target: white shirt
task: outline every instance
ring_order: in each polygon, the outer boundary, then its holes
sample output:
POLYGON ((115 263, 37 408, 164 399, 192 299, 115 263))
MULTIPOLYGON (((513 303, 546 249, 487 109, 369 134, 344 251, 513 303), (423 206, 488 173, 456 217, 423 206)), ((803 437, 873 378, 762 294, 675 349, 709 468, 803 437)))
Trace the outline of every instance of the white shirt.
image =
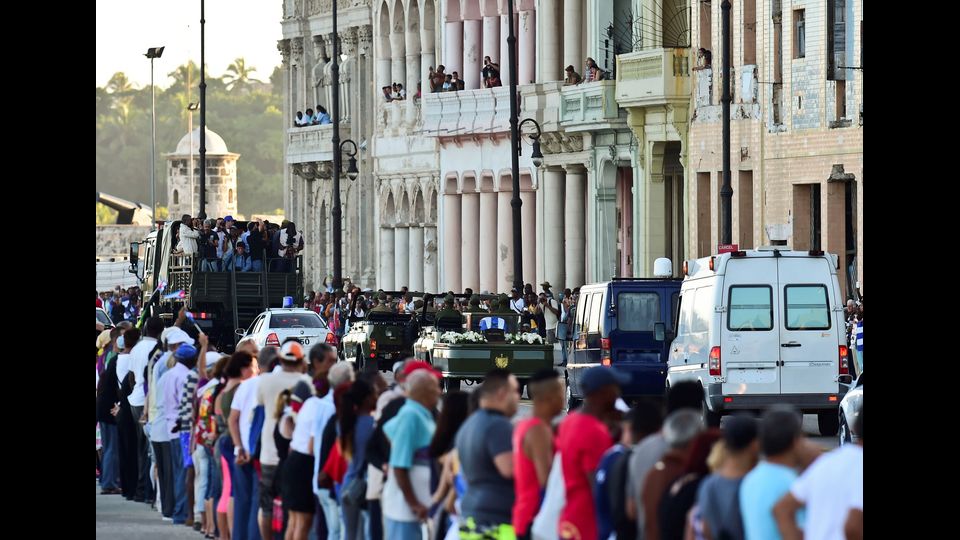
POLYGON ((179 230, 179 239, 178 249, 182 250, 185 255, 195 255, 198 251, 198 241, 200 237, 199 231, 191 229, 184 224, 182 224, 179 230))
MULTIPOLYGON (((559 319, 550 308, 545 306, 543 310, 547 330, 555 330, 558 324, 559 319)), ((547 305, 555 309, 562 314, 561 308, 556 300, 548 297, 547 300, 547 305)))
POLYGON ((821 540, 845 540, 844 527, 850 508, 858 508, 862 510, 863 492, 863 447, 853 444, 846 444, 819 457, 794 483, 790 490, 791 494, 806 506, 806 517, 803 537, 821 540))
POLYGON ((526 306, 523 297, 515 300, 510 298, 510 308, 517 313, 522 313, 526 306))
POLYGON ((126 353, 119 353, 116 359, 117 365, 116 373, 117 371, 118 384, 122 384, 122 383, 130 369, 130 354, 126 353))
POLYGON ((311 436, 313 439, 314 461, 313 484, 313 490, 315 494, 320 495, 321 491, 317 482, 318 473, 324 464, 320 462, 320 456, 323 431, 331 417, 333 417, 336 411, 333 399, 333 391, 330 389, 324 397, 318 398, 311 429, 311 436))
POLYGON ((260 381, 260 377, 256 376, 242 382, 236 390, 230 409, 239 411, 239 422, 241 441, 241 445, 248 453, 252 450, 246 447, 249 442, 250 431, 252 426, 252 412, 256 405, 256 396, 260 381))
POLYGON ((129 355, 129 360, 128 369, 134 372, 136 383, 132 392, 128 397, 128 403, 134 407, 143 407, 145 402, 144 381, 144 371, 149 361, 149 353, 153 350, 157 343, 156 338, 144 337, 134 346, 129 355))
POLYGON ((401 99, 405 99, 406 95, 406 93, 405 89, 400 89, 399 91, 399 95, 401 99))
POLYGON ((309 443, 313 427, 313 421, 316 415, 319 403, 321 399, 314 396, 305 401, 297 415, 294 430, 290 444, 290 449, 308 455, 309 443))

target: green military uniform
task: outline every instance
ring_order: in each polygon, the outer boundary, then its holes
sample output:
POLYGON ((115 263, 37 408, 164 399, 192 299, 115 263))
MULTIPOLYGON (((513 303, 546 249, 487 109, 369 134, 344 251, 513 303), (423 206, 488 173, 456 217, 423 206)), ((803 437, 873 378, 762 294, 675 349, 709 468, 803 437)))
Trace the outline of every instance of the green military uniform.
POLYGON ((394 313, 388 302, 387 296, 385 293, 381 293, 378 297, 379 304, 370 310, 373 312, 381 313, 383 312, 388 313, 394 313))
POLYGON ((471 313, 485 313, 486 311, 481 307, 480 303, 480 299, 478 295, 475 294, 470 297, 469 302, 469 306, 466 312, 471 313))
POLYGON ((437 312, 435 320, 439 323, 440 321, 444 321, 451 325, 454 320, 459 321, 459 324, 463 324, 463 317, 461 313, 454 308, 454 297, 448 294, 445 298, 444 306, 441 310, 437 312))

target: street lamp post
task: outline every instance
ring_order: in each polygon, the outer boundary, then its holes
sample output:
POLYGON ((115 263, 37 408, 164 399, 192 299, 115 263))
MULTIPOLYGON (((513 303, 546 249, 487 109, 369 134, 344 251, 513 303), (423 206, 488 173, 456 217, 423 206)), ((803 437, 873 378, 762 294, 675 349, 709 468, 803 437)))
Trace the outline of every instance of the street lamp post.
POLYGON ((205 181, 206 165, 206 94, 205 71, 205 1, 201 0, 200 4, 201 8, 201 17, 200 21, 201 35, 201 44, 200 49, 201 53, 200 78, 200 119, 199 152, 200 160, 199 213, 198 217, 202 219, 206 219, 205 207, 206 203, 205 181))
POLYGON ((156 184, 155 180, 156 150, 156 113, 155 96, 154 73, 154 59, 161 57, 165 47, 150 47, 145 55, 150 60, 151 68, 151 88, 152 110, 152 134, 151 157, 150 175, 151 179, 151 198, 152 218, 155 223, 157 219, 156 212, 156 184))
POLYGON ((194 172, 194 165, 192 141, 192 125, 193 114, 199 107, 198 103, 190 102, 187 108, 189 113, 188 130, 189 135, 188 136, 190 143, 190 162, 189 166, 190 170, 190 210, 192 216, 195 213, 194 200, 193 194, 195 185, 194 172))
POLYGON ((722 66, 722 172, 722 186, 720 191, 721 205, 721 239, 720 244, 732 244, 732 199, 733 191, 731 183, 730 134, 730 104, 732 100, 730 93, 730 67, 731 47, 730 18, 731 4, 729 0, 723 0, 721 5, 722 15, 722 53, 723 57, 722 66))
MULTIPOLYGON (((333 161, 333 196, 331 216, 333 221, 332 253, 333 257, 333 286, 336 291, 343 287, 342 278, 342 213, 340 189, 341 148, 339 130, 340 123, 339 112, 339 46, 337 11, 337 0, 332 1, 332 64, 331 68, 332 82, 332 102, 331 106, 332 122, 332 146, 334 150, 333 161)), ((354 154, 357 147, 354 143, 354 154)))

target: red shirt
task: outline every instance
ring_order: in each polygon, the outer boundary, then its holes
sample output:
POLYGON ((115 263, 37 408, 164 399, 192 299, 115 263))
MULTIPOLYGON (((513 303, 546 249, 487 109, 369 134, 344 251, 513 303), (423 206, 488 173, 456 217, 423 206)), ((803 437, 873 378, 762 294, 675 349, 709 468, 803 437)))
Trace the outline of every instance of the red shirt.
POLYGON ((594 475, 603 455, 614 443, 605 425, 592 415, 576 412, 567 416, 560 425, 556 442, 557 450, 560 454, 566 491, 566 504, 561 513, 558 529, 558 534, 560 539, 593 540, 598 536, 594 503, 589 478, 594 475))
POLYGON ((96 307, 99 308, 103 308, 103 302, 101 298, 97 298, 96 301, 96 307))
POLYGON ((523 453, 523 440, 530 428, 542 423, 538 417, 531 417, 520 422, 513 431, 513 454, 515 498, 512 514, 512 523, 515 531, 518 536, 526 533, 540 506, 540 496, 541 490, 534 462, 523 453))

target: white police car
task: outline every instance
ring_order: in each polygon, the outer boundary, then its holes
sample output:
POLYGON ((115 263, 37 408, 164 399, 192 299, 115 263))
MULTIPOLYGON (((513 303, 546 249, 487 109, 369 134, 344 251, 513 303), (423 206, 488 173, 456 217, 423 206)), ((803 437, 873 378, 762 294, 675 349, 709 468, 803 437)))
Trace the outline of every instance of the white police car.
POLYGON ((237 329, 237 334, 242 336, 240 343, 252 341, 260 348, 267 346, 280 346, 290 338, 294 338, 302 344, 305 355, 315 344, 322 343, 335 344, 335 336, 328 328, 325 322, 318 314, 311 310, 302 308, 270 308, 257 316, 247 329, 237 329))

